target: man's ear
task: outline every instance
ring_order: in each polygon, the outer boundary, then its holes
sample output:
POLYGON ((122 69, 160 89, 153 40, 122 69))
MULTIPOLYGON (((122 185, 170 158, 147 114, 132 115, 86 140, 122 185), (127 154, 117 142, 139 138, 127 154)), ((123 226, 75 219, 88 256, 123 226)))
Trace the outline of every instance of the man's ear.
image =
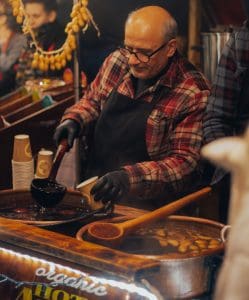
POLYGON ((177 48, 177 40, 175 39, 171 39, 168 43, 167 48, 168 46, 168 50, 167 55, 168 57, 172 57, 174 54, 177 48))
POLYGON ((57 15, 56 11, 51 11, 50 13, 49 11, 48 19, 50 23, 54 22, 56 19, 57 15))

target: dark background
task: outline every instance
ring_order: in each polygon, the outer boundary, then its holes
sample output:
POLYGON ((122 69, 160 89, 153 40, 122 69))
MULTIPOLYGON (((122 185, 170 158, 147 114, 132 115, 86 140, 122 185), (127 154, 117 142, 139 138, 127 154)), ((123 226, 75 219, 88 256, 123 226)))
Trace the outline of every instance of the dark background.
MULTIPOLYGON (((178 23, 179 31, 178 29, 181 50, 183 54, 187 56, 189 31, 188 27, 190 18, 196 18, 189 13, 189 5, 191 0, 124 0, 120 1, 116 0, 89 0, 88 7, 101 33, 101 37, 97 37, 97 33, 93 26, 89 26, 88 30, 80 35, 79 58, 80 69, 86 73, 89 82, 94 78, 100 66, 107 55, 123 43, 124 24, 128 14, 135 9, 147 5, 158 5, 167 9, 175 18, 178 23)), ((230 27, 234 27, 241 26, 248 15, 249 7, 249 0, 199 0, 201 5, 200 18, 200 32, 219 31, 228 31, 230 27)), ((59 6, 59 19, 64 25, 71 20, 69 16, 71 11, 73 1, 67 0, 58 0, 59 6)), ((195 46, 201 48, 202 45, 193 45, 195 46)))

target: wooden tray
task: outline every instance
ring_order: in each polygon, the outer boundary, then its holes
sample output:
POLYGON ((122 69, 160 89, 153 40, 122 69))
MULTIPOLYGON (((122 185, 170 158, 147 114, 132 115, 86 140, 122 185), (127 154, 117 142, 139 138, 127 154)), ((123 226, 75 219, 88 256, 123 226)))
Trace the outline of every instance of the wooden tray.
POLYGON ((57 205, 54 209, 50 209, 44 212, 39 209, 36 204, 32 198, 30 191, 26 190, 5 190, 0 192, 0 217, 2 217, 10 219, 26 224, 41 226, 50 226, 68 223, 72 222, 86 219, 92 217, 93 215, 97 215, 96 211, 92 211, 87 205, 79 192, 71 190, 68 190, 66 194, 61 203, 57 205))

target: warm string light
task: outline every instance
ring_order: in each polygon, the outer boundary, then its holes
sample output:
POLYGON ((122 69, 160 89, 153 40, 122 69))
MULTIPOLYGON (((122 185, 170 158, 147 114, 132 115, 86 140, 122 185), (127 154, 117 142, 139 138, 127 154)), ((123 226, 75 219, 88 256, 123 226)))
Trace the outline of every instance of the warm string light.
MULTIPOLYGON (((117 289, 116 290, 124 290, 127 296, 126 298, 130 298, 131 294, 135 293, 140 298, 151 300, 161 299, 161 295, 158 296, 153 293, 158 293, 155 288, 147 288, 140 284, 139 282, 129 281, 131 282, 122 281, 118 278, 107 276, 104 273, 98 277, 85 272, 81 270, 69 267, 64 264, 62 265, 49 260, 40 258, 9 249, 0 247, 0 256, 13 261, 24 260, 24 266, 31 266, 32 270, 32 264, 37 264, 36 274, 36 279, 40 277, 46 278, 48 282, 43 284, 44 286, 49 285, 56 286, 60 285, 78 289, 81 291, 86 291, 91 288, 98 287, 98 283, 106 287, 99 290, 103 295, 95 293, 97 297, 104 296, 104 291, 110 292, 108 287, 117 289)), ((4 281, 11 280, 18 285, 21 282, 15 281, 4 274, 0 274, 2 282, 4 281)), ((24 280, 23 284, 36 284, 36 282, 25 282, 24 280)), ((142 279, 143 285, 146 279, 142 279)), ((147 287, 150 285, 146 282, 147 287)), ((92 294, 92 291, 88 292, 92 294)))
POLYGON ((24 5, 22 0, 9 0, 9 2, 12 7, 12 12, 16 19, 17 23, 22 24, 22 29, 25 34, 30 34, 32 41, 31 46, 35 46, 35 50, 32 63, 32 68, 36 69, 37 68, 45 72, 49 70, 59 70, 67 65, 65 64, 72 59, 72 53, 76 48, 76 36, 78 32, 82 29, 83 33, 87 30, 90 23, 93 25, 97 32, 99 37, 100 33, 91 13, 87 8, 88 0, 79 0, 79 2, 74 4, 70 16, 71 20, 66 26, 65 31, 67 36, 63 45, 59 48, 55 50, 51 51, 46 51, 42 49, 36 39, 35 34, 30 25, 29 18, 25 11, 24 5))

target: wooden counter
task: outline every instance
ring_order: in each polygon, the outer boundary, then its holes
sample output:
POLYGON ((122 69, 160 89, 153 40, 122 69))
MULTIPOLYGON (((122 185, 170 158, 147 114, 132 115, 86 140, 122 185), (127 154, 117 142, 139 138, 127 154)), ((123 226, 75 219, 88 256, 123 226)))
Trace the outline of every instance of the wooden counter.
MULTIPOLYGON (((90 299, 104 299, 108 300, 123 299, 157 299, 152 292, 147 290, 139 281, 139 278, 144 277, 144 274, 150 274, 158 271, 159 265, 155 260, 131 255, 115 250, 84 241, 80 241, 72 237, 45 229, 0 217, 0 294, 5 296, 4 300, 21 299, 45 299, 58 300, 75 299, 79 300, 90 299), (143 295, 150 294, 149 298, 143 295), (62 276, 65 282, 61 281, 62 276)), ((144 211, 129 209, 122 209, 122 207, 117 207, 118 214, 139 215, 144 211)), ((86 221, 78 223, 79 228, 88 222, 86 221)), ((68 223, 64 226, 70 226, 68 223)))
MULTIPOLYGON (((0 295, 5 295, 5 300, 12 299, 72 300, 99 299, 115 300, 140 299, 172 299, 172 295, 177 295, 178 299, 191 299, 211 291, 215 273, 217 269, 213 256, 223 250, 221 243, 217 249, 205 249, 208 253, 190 257, 182 256, 177 259, 175 255, 170 257, 166 254, 148 254, 147 250, 153 249, 153 242, 149 235, 152 228, 148 228, 149 240, 145 243, 136 241, 139 252, 129 252, 121 247, 120 250, 86 241, 84 231, 89 223, 100 219, 107 218, 112 222, 120 221, 129 218, 135 218, 145 213, 143 210, 117 205, 111 216, 96 216, 80 215, 80 218, 70 223, 62 222, 55 224, 52 219, 47 220, 37 218, 37 211, 33 216, 32 212, 36 209, 30 192, 26 190, 2 190, 0 194, 1 215, 0 220, 0 295), (24 218, 25 208, 31 206, 31 218, 24 218), (12 221, 5 213, 11 212, 12 221)), ((69 189, 61 203, 57 207, 57 211, 70 209, 85 209, 85 204, 80 193, 69 189)), ((184 223, 184 228, 194 228, 192 222, 200 222, 201 226, 211 226, 210 231, 218 238, 223 225, 212 221, 180 216, 175 216, 175 220, 184 220, 191 223, 184 223)), ((167 228, 166 233, 170 237, 170 226, 163 223, 167 228)), ((155 238, 159 234, 156 228, 155 238)), ((171 234, 176 234, 173 229, 171 234)), ((173 228, 179 226, 175 224, 173 228)))

